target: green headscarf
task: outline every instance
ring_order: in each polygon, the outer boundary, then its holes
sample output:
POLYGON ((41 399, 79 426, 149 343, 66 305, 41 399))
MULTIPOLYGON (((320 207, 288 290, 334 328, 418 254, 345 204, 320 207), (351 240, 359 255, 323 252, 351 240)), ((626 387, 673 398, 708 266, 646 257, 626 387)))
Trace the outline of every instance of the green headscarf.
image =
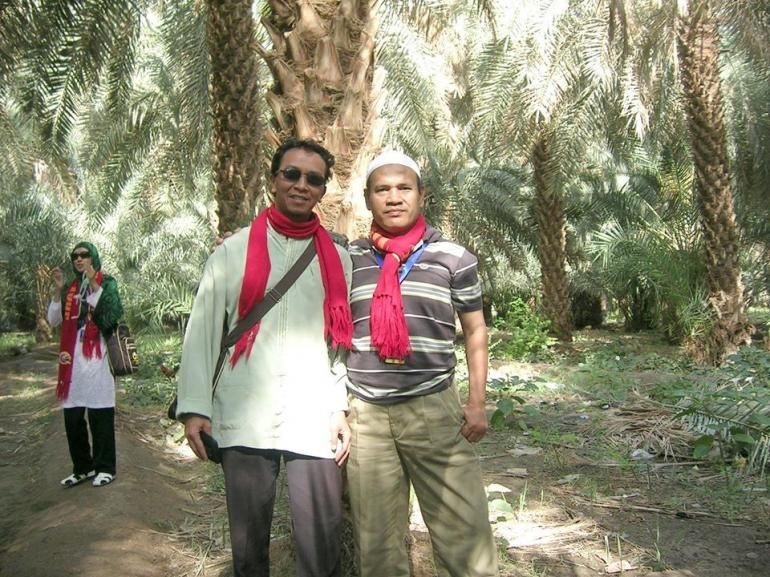
MULTIPOLYGON (((74 246, 70 254, 79 248, 84 248, 88 250, 91 256, 92 265, 96 271, 101 271, 101 261, 98 252, 96 248, 91 242, 81 241, 74 246)), ((83 274, 78 272, 75 268, 73 260, 72 264, 73 272, 77 278, 82 279, 83 274)))

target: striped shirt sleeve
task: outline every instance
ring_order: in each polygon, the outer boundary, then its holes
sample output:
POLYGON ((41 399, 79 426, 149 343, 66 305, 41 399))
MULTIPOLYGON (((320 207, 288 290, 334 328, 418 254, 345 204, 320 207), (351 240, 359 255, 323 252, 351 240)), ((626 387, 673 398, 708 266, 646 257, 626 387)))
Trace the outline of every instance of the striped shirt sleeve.
POLYGON ((463 249, 458 261, 457 267, 454 272, 451 279, 451 297, 453 305, 458 312, 470 312, 482 310, 482 295, 481 286, 478 274, 478 262, 475 256, 465 249, 463 249))

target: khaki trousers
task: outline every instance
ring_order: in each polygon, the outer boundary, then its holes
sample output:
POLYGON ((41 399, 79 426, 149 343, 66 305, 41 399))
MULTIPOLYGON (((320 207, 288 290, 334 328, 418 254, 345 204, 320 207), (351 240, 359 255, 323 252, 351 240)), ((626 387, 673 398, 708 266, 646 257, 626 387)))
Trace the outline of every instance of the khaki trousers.
POLYGON ((349 419, 353 434, 350 455, 347 468, 359 577, 409 577, 409 565, 405 539, 408 526, 409 484, 413 486, 432 541, 435 563, 440 577, 489 577, 497 574, 496 550, 488 518, 488 507, 478 457, 473 447, 460 433, 463 415, 456 389, 452 387, 446 390, 393 405, 376 405, 351 397, 349 419))

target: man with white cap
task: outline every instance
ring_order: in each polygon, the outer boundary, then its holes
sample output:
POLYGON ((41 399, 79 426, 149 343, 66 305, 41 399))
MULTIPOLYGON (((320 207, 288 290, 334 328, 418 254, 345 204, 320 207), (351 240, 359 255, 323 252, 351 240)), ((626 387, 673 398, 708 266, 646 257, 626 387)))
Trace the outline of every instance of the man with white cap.
POLYGON ((411 482, 430 533, 438 575, 454 577, 488 577, 497 573, 496 550, 488 518, 487 502, 478 457, 472 445, 486 434, 485 389, 487 373, 487 338, 476 258, 460 245, 449 241, 424 221, 425 194, 417 162, 402 153, 388 150, 374 159, 368 167, 365 201, 374 218, 369 237, 350 244, 353 267, 351 306, 354 323, 353 347, 348 355, 349 422, 352 430, 351 450, 347 467, 359 577, 409 577, 409 562, 405 543, 411 482), (454 382, 455 312, 459 317, 464 336, 469 376, 469 397, 462 406, 454 382))

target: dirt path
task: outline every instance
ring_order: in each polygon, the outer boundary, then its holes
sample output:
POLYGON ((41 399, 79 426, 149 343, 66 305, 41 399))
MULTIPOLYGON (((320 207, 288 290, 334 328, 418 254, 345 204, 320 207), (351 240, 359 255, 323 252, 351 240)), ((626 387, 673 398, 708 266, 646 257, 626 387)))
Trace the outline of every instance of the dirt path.
POLYGON ((112 485, 97 488, 85 483, 73 488, 62 488, 58 482, 71 471, 61 413, 53 399, 55 350, 48 348, 0 362, 0 453, 3 457, 0 472, 0 577, 100 576, 143 577, 168 577, 185 574, 193 562, 185 547, 170 536, 171 528, 184 521, 184 507, 190 508, 191 496, 183 481, 196 474, 191 464, 177 463, 136 432, 148 423, 140 416, 119 409, 117 419, 118 475, 112 485))

